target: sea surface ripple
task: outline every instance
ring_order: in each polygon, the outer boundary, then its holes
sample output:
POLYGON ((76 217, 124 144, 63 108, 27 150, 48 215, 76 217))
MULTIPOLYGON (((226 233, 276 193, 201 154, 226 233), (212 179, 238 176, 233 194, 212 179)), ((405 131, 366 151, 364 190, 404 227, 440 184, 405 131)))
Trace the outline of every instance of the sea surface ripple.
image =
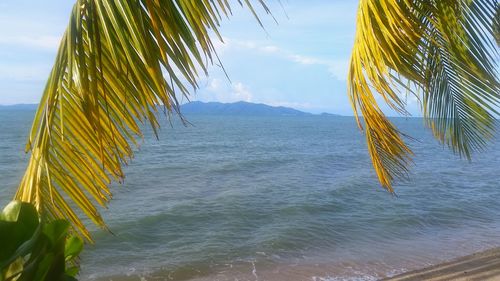
MULTIPOLYGON (((393 119, 402 131, 415 139, 409 141, 416 155, 411 169, 410 180, 396 182, 396 197, 380 188, 371 165, 364 138, 351 117, 312 116, 308 117, 268 117, 200 116, 186 116, 193 125, 185 127, 175 120, 171 126, 165 121, 158 141, 148 134, 129 166, 125 168, 126 178, 123 184, 114 184, 112 188, 114 195, 108 210, 101 211, 113 234, 93 228, 95 244, 86 246, 82 258, 81 280, 178 280, 372 280, 500 245, 500 186, 498 178, 500 163, 499 139, 495 139, 485 151, 474 155, 472 163, 461 159, 435 140, 419 118, 393 119)), ((12 198, 28 159, 22 151, 33 112, 22 111, 15 114, 0 111, 0 189, 2 206, 12 198)))

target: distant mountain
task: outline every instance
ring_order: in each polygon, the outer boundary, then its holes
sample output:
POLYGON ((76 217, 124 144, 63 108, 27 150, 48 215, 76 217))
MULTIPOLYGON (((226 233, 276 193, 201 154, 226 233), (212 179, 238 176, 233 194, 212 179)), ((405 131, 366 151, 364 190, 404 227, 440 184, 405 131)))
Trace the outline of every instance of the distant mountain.
POLYGON ((16 104, 12 105, 0 105, 0 110, 36 110, 38 106, 38 104, 16 104))
POLYGON ((284 107, 276 107, 263 104, 258 104, 246 102, 225 103, 211 102, 206 103, 198 101, 194 101, 181 106, 181 113, 187 115, 191 114, 210 115, 243 115, 247 116, 251 115, 260 116, 308 116, 313 114, 300 111, 295 109, 284 107))
MULTIPOLYGON (((263 104, 259 104, 240 101, 241 102, 230 103, 208 102, 207 103, 198 101, 190 102, 181 106, 181 112, 184 114, 215 115, 233 115, 256 116, 309 116, 313 114, 282 106, 276 107, 263 104)), ((38 104, 15 104, 13 105, 0 105, 0 110, 4 111, 13 110, 20 110, 33 111, 37 109, 38 104)), ((326 113, 321 113, 320 116, 342 116, 336 114, 326 113)))
POLYGON ((329 113, 328 113, 324 112, 318 115, 324 116, 335 117, 343 116, 342 115, 329 113))

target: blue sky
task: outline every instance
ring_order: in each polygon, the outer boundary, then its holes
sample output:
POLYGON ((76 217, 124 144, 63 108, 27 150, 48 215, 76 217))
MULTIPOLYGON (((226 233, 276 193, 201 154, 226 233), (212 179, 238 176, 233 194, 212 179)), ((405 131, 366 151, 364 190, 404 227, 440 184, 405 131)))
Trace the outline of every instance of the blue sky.
MULTIPOLYGON (((310 112, 327 112, 352 115, 346 92, 346 81, 347 67, 354 36, 357 1, 351 0, 282 0, 284 10, 276 0, 268 1, 278 24, 271 17, 260 13, 265 26, 265 31, 260 27, 248 10, 235 5, 234 14, 229 20, 224 20, 221 29, 225 43, 216 43, 219 55, 230 77, 230 82, 218 66, 211 67, 209 77, 201 77, 201 89, 192 96, 191 100, 230 102, 242 100, 246 101, 291 107, 310 112)), ((50 1, 16 0, 1 0, 0 5, 0 104, 37 103, 41 95, 47 77, 55 57, 59 40, 65 29, 73 1, 54 0, 50 1)), ((414 100, 408 100, 410 112, 417 112, 414 100)))

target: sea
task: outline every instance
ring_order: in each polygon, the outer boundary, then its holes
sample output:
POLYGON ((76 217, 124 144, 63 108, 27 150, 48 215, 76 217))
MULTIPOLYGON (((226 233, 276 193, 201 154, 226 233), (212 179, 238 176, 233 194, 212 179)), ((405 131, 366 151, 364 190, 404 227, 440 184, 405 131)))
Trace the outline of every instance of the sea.
MULTIPOLYGON (((81 258, 80 280, 96 281, 155 280, 296 280, 326 281, 341 280, 375 280, 494 247, 500 246, 500 142, 497 136, 485 150, 474 154, 472 161, 460 158, 434 139, 421 118, 394 118, 393 122, 405 133, 412 137, 408 140, 415 154, 409 179, 395 182, 396 196, 381 189, 371 164, 364 137, 352 117, 320 116, 236 116, 194 115, 185 117, 191 123, 185 126, 177 119, 163 121, 158 141, 146 128, 146 137, 135 151, 135 157, 125 169, 126 178, 123 184, 112 184, 113 200, 102 212, 110 231, 91 228, 95 243, 86 245, 81 258)), ((29 158, 23 151, 34 112, 29 110, 0 110, 0 205, 5 205, 13 196, 29 158)))

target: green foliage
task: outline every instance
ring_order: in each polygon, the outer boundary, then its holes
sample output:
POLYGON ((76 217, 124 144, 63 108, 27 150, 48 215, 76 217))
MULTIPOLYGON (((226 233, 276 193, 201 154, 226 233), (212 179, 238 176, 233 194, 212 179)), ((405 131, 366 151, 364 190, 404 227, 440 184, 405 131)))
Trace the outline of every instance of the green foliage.
POLYGON ((83 242, 81 238, 68 234, 70 223, 65 220, 56 220, 46 223, 40 219, 35 207, 31 204, 19 201, 11 201, 0 214, 0 281, 65 281, 74 280, 78 270, 76 259, 83 247, 83 242))

